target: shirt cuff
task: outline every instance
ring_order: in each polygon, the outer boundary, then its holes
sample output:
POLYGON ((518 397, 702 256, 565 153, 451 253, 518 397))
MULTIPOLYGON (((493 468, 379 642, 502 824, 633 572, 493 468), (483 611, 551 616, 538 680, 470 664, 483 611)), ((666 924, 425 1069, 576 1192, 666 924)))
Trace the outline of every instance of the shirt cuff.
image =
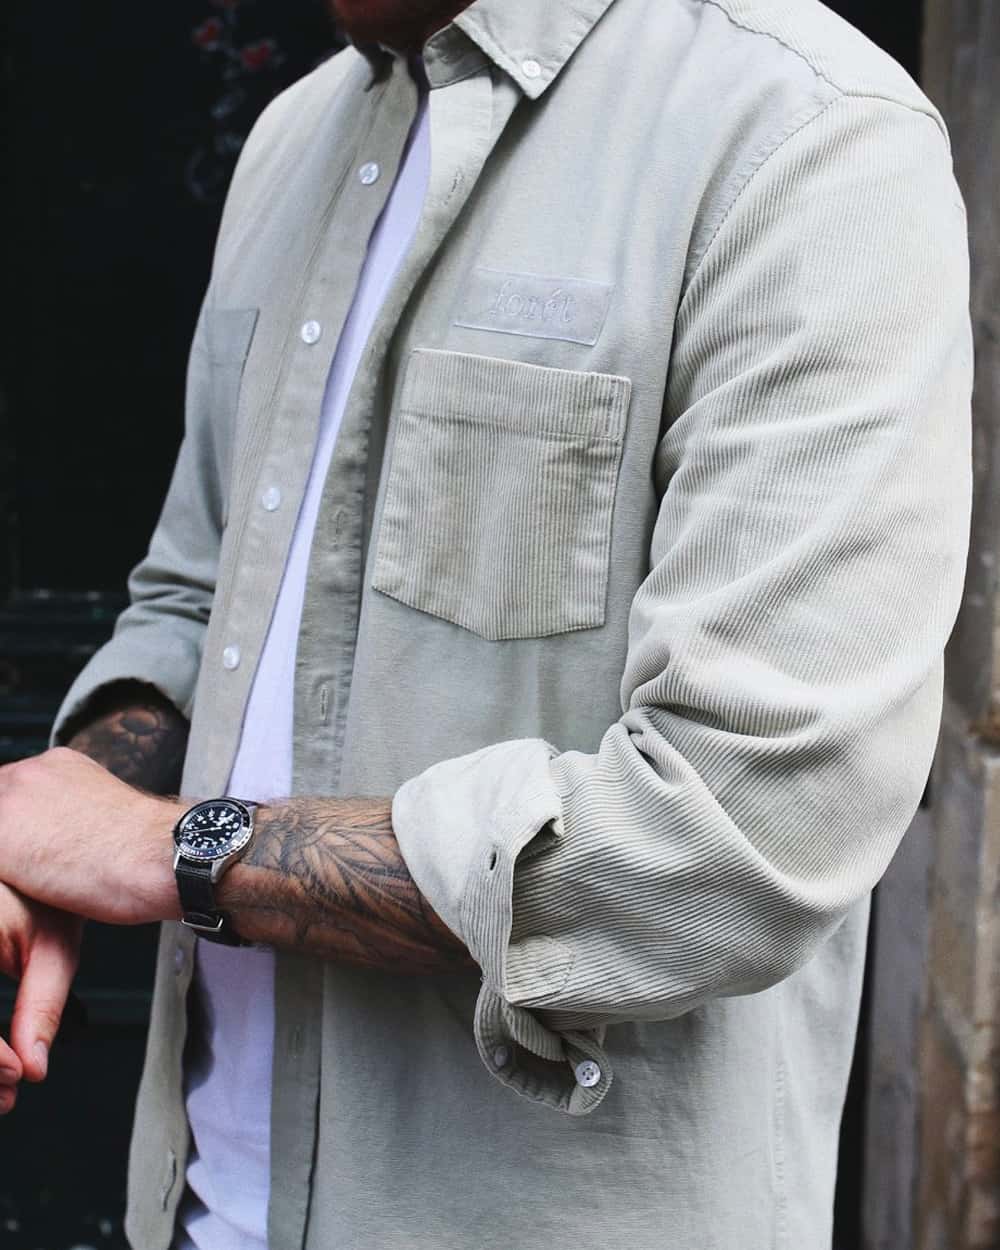
POLYGON ((567 946, 543 934, 520 935, 515 948, 512 943, 516 863, 541 852, 563 833, 561 801, 548 764, 558 751, 542 739, 523 739, 500 743, 435 765, 403 784, 394 795, 392 813, 393 830, 413 879, 439 917, 467 947, 482 969, 483 981, 473 1026, 480 1056, 493 1077, 522 1095, 574 1115, 586 1114, 602 1102, 612 1083, 612 1068, 602 1047, 603 1030, 552 1030, 532 1008, 540 1008, 562 989, 572 969, 573 953, 567 946))
POLYGON ((124 632, 115 636, 94 654, 71 685, 56 715, 50 734, 49 746, 64 744, 64 729, 100 689, 114 682, 132 680, 152 685, 184 715, 189 718, 201 657, 200 648, 179 638, 169 638, 158 632, 157 638, 147 643, 132 633, 124 632))

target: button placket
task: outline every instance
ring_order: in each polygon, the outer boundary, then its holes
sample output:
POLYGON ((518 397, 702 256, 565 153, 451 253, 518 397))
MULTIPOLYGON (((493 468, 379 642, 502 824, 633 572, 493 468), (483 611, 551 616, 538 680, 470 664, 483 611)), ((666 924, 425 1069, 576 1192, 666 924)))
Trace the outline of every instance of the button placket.
MULTIPOLYGON (((375 344, 380 342, 377 317, 344 409, 320 500, 299 627, 295 676, 294 775, 336 777, 342 756, 346 702, 338 692, 348 687, 356 635, 353 619, 358 609, 357 545, 360 541, 360 517, 356 526, 353 514, 364 488, 366 467, 358 451, 362 428, 370 419, 370 407, 359 408, 355 396, 364 386, 375 344), (327 688, 322 691, 303 675, 322 673, 327 688), (323 586, 323 601, 315 604, 309 587, 323 586), (330 603, 337 600, 342 610, 331 612, 330 603)), ((314 315, 322 324, 323 351, 295 351, 281 391, 282 406, 301 412, 322 402, 322 384, 327 381, 331 357, 351 306, 343 296, 356 290, 358 257, 364 258, 365 245, 385 206, 405 149, 406 133, 401 122, 413 120, 418 96, 407 71, 386 85, 383 103, 350 166, 337 211, 352 239, 348 246, 331 247, 333 235, 320 245, 308 285, 300 292, 299 319, 314 315), (320 362, 324 365, 322 381, 317 378, 320 362)), ((271 443, 271 460, 258 476, 258 493, 280 480, 284 494, 281 524, 257 510, 257 533, 283 533, 287 518, 297 511, 299 496, 277 459, 285 450, 271 443)))

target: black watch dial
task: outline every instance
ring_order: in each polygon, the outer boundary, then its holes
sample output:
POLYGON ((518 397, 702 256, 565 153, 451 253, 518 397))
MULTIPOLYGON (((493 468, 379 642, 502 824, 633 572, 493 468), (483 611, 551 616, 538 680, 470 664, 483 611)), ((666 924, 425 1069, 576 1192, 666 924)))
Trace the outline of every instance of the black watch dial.
POLYGON ((196 860, 216 860, 243 848, 249 840, 252 830, 252 821, 249 809, 237 800, 227 797, 198 804, 185 813, 173 831, 176 849, 184 858, 196 860))

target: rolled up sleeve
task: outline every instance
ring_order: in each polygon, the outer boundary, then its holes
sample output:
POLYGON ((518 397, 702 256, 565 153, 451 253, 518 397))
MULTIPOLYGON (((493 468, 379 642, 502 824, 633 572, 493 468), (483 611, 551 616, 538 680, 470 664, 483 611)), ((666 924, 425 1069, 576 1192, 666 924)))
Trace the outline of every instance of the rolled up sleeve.
POLYGON ((715 997, 760 991, 799 969, 881 876, 914 813, 932 761, 941 713, 943 650, 960 601, 969 525, 971 356, 965 223, 945 137, 932 117, 881 99, 842 96, 782 144, 751 176, 705 251, 678 310, 663 433, 652 470, 662 493, 647 576, 632 599, 619 720, 607 728, 596 752, 562 751, 542 740, 506 741, 432 767, 399 788, 392 803, 395 832, 415 882, 483 968, 475 1034, 487 1069, 518 1092, 579 1115, 597 1107, 613 1080, 603 1029, 615 1022, 675 1017, 715 997))
POLYGON ((94 654, 66 693, 51 729, 51 746, 64 742, 66 729, 99 690, 116 681, 137 680, 154 686, 186 716, 190 716, 205 633, 213 599, 221 540, 224 487, 218 432, 212 422, 211 373, 205 341, 205 324, 210 302, 207 296, 197 324, 188 364, 185 431, 165 501, 146 556, 131 572, 128 583, 130 603, 117 620, 112 638, 94 654))

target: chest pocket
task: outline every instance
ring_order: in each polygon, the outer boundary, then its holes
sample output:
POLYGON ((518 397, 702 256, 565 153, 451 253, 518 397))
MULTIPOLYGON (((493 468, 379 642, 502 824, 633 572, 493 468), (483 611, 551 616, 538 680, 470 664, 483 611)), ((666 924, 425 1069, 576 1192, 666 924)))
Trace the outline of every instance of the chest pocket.
POLYGON ((373 566, 373 588, 414 608, 444 618, 490 640, 537 637, 604 624, 613 508, 631 388, 628 378, 544 367, 480 356, 418 348, 409 356, 373 566))
POLYGON ((223 494, 223 524, 228 518, 232 461, 236 421, 242 377, 258 317, 258 309, 231 309, 208 307, 205 313, 205 344, 209 370, 211 417, 223 494))

